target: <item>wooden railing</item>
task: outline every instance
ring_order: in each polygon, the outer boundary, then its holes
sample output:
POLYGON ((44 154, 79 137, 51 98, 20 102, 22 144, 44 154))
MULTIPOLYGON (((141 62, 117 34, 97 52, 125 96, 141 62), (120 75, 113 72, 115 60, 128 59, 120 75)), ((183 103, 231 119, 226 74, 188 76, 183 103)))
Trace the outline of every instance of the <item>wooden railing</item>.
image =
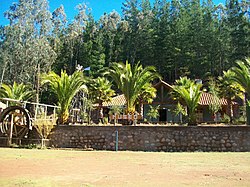
POLYGON ((118 115, 114 116, 116 115, 111 115, 109 116, 111 120, 117 119, 118 120, 139 120, 143 119, 142 115, 136 114, 134 115, 118 115))

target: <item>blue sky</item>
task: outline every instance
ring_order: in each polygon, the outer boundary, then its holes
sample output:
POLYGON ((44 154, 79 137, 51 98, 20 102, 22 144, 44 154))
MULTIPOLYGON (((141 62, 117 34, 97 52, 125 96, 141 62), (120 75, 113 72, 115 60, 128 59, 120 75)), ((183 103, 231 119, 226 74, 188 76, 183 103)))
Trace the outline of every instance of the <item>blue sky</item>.
MULTIPOLYGON (((51 12, 61 5, 61 4, 64 5, 65 11, 69 22, 72 20, 77 13, 76 9, 75 11, 75 6, 83 2, 87 4, 90 9, 91 7, 95 19, 99 19, 101 15, 105 12, 109 13, 113 10, 115 10, 120 13, 121 13, 122 2, 125 2, 125 0, 48 0, 50 9, 51 12)), ((14 2, 18 2, 18 0, 0 0, 0 25, 5 25, 9 23, 7 19, 4 17, 3 13, 7 10, 8 10, 10 5, 14 2)), ((224 0, 214 0, 215 4, 217 4, 221 2, 224 3, 224 0)), ((151 0, 152 3, 155 0, 151 0)))

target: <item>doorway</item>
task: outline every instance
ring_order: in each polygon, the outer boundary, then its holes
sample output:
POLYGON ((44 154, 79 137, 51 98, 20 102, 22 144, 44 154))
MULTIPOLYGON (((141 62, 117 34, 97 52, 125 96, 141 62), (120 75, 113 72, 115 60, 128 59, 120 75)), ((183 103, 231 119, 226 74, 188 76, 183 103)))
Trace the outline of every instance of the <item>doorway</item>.
POLYGON ((167 120, 167 109, 163 108, 164 109, 159 109, 159 121, 162 122, 166 122, 167 120))

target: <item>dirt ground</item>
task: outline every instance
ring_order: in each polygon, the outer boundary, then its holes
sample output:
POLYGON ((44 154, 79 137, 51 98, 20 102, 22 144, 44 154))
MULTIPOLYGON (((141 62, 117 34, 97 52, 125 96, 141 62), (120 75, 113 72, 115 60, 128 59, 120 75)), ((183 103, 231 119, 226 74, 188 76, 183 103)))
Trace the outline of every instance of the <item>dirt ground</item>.
POLYGON ((250 153, 175 153, 153 152, 118 152, 96 151, 53 150, 37 150, 0 148, 0 186, 95 186, 250 186, 250 153))

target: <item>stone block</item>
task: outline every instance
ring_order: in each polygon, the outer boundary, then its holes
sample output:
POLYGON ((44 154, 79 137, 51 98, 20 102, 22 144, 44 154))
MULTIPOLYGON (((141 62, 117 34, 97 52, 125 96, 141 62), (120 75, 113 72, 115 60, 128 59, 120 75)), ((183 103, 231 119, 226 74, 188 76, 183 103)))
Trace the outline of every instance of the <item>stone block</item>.
POLYGON ((233 145, 230 143, 226 143, 225 147, 226 146, 227 147, 231 147, 233 145))

